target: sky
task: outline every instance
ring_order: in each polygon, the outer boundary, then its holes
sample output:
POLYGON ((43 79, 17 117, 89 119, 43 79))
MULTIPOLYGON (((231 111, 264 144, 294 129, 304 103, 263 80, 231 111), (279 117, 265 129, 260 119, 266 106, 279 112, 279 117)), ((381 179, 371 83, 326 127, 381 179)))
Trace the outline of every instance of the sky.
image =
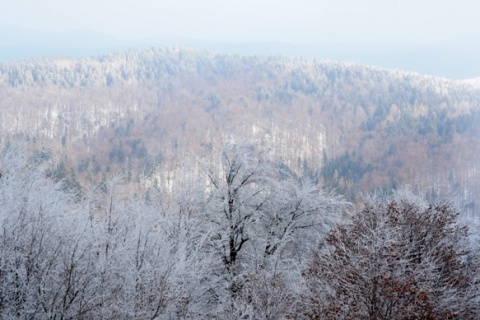
POLYGON ((277 0, 101 0, 0 0, 0 24, 40 31, 66 32, 81 29, 90 29, 124 40, 135 40, 153 37, 180 37, 192 39, 238 43, 247 42, 282 42, 298 44, 333 43, 395 43, 428 44, 455 39, 480 39, 480 1, 476 0, 277 0))

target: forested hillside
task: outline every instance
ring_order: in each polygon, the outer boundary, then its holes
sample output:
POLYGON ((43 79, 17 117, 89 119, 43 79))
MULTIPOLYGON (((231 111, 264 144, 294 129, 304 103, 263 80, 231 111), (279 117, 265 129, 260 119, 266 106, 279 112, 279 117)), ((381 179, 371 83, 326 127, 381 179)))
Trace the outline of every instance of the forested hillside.
POLYGON ((0 318, 13 319, 422 319, 476 320, 480 311, 480 227, 478 211, 480 91, 470 84, 365 66, 272 57, 220 55, 175 48, 122 52, 96 58, 27 60, 0 64, 0 318))
POLYGON ((275 160, 296 175, 306 177, 336 190, 356 202, 360 193, 383 188, 387 190, 400 184, 409 183, 434 198, 439 194, 449 193, 456 196, 462 208, 471 213, 478 211, 480 140, 480 90, 467 83, 360 65, 258 56, 216 55, 207 52, 176 48, 120 52, 94 58, 27 60, 0 64, 0 135, 3 146, 20 137, 29 141, 40 157, 58 159, 52 176, 59 180, 67 179, 72 187, 80 190, 82 185, 103 179, 117 172, 123 172, 130 183, 146 187, 156 185, 174 192, 182 182, 198 178, 202 170, 200 162, 213 162, 222 144, 239 142, 267 148, 275 160))

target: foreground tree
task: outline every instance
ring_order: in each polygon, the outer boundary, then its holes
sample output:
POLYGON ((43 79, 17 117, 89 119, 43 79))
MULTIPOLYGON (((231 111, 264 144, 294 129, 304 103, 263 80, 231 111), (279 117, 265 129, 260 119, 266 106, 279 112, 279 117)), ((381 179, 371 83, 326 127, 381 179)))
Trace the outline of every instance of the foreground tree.
POLYGON ((209 266, 201 264, 210 261, 199 252, 203 241, 199 237, 201 227, 198 221, 172 207, 161 210, 154 205, 147 205, 143 199, 128 195, 120 196, 121 177, 117 177, 86 194, 85 198, 78 201, 72 194, 68 194, 61 182, 54 182, 48 175, 49 163, 41 163, 21 146, 11 146, 0 152, 0 319, 166 319, 201 318, 206 305, 202 300, 203 288, 198 284, 209 266))
POLYGON ((325 248, 315 253, 309 268, 304 274, 309 284, 309 306, 307 314, 310 318, 322 319, 478 319, 480 308, 479 301, 478 252, 469 252, 467 242, 467 229, 457 222, 459 214, 457 210, 447 203, 434 205, 426 203, 404 190, 389 200, 373 199, 366 202, 362 211, 355 215, 350 223, 337 228, 328 235, 325 248))
POLYGON ((45 177, 46 167, 34 156, 28 157, 22 145, 6 147, 2 152, 0 160, 0 294, 0 317, 11 319, 31 319, 80 318, 87 315, 97 304, 94 281, 95 269, 95 257, 91 251, 92 246, 84 232, 88 227, 88 220, 74 200, 65 191, 60 183, 56 183, 45 177))
POLYGON ((220 301, 222 316, 236 318, 254 314, 262 318, 278 318, 290 313, 300 295, 301 285, 300 269, 306 255, 314 246, 319 238, 323 238, 332 225, 336 222, 348 204, 339 197, 323 191, 311 184, 300 180, 281 170, 268 159, 268 155, 250 147, 236 146, 226 146, 221 155, 221 172, 217 174, 218 168, 205 166, 211 187, 206 194, 204 208, 204 220, 208 222, 203 228, 208 232, 210 241, 207 245, 215 266, 210 277, 215 286, 213 291, 220 301))

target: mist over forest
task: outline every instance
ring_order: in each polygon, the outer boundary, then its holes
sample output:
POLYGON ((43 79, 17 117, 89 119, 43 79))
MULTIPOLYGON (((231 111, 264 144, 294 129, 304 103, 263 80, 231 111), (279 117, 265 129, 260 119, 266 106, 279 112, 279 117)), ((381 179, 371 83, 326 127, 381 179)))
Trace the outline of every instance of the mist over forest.
POLYGON ((203 40, 194 37, 168 36, 149 37, 127 40, 88 28, 59 32, 35 30, 0 24, 0 60, 11 61, 44 57, 60 57, 79 58, 104 54, 111 52, 127 50, 131 48, 144 49, 155 47, 164 47, 179 46, 221 54, 264 55, 280 55, 292 58, 300 57, 322 61, 347 61, 353 63, 379 66, 385 68, 400 70, 409 70, 423 74, 459 80, 478 78, 480 68, 480 43, 478 36, 458 37, 430 43, 402 43, 375 41, 341 40, 333 38, 328 41, 299 43, 286 40, 223 40, 203 40))
POLYGON ((478 319, 480 304, 479 252, 480 242, 480 148, 480 88, 475 81, 456 80, 360 64, 265 55, 223 54, 179 47, 122 50, 97 56, 39 58, 0 62, 0 196, 1 206, 0 311, 1 317, 27 319, 478 319))

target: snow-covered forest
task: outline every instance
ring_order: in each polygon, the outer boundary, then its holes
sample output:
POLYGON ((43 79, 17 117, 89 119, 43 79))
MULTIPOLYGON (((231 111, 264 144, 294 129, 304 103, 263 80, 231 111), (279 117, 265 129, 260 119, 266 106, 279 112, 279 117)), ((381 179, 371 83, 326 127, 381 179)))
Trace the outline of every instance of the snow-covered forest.
POLYGON ((480 1, 348 1, 296 1, 96 0, 0 0, 0 320, 211 320, 480 320, 480 1))
POLYGON ((354 206, 340 196, 305 179, 300 179, 280 165, 267 150, 227 143, 219 153, 217 164, 197 158, 203 178, 189 181, 173 194, 155 185, 143 191, 125 187, 125 176, 114 175, 83 190, 81 194, 71 192, 68 181, 55 179, 52 159, 27 150, 23 144, 11 144, 2 149, 0 163, 0 317, 6 319, 460 319, 477 319, 480 311, 480 278, 478 225, 465 218, 447 198, 430 204, 420 195, 414 195, 407 186, 390 194, 378 193, 365 197, 363 206, 354 206))
POLYGON ((73 187, 77 182, 81 186, 97 183, 115 172, 123 172, 132 188, 158 183, 176 193, 181 185, 201 172, 197 156, 217 162, 211 150, 219 149, 224 141, 235 142, 245 141, 265 147, 296 175, 310 178, 337 191, 354 203, 361 202, 361 194, 380 189, 388 190, 408 183, 434 199, 439 194, 456 194, 462 211, 475 215, 479 212, 480 173, 478 169, 480 137, 480 90, 470 83, 375 67, 330 61, 316 61, 278 56, 249 56, 221 54, 176 47, 143 50, 135 49, 93 57, 77 58, 44 58, 0 63, 0 146, 21 137, 29 141, 30 148, 46 157, 57 158, 56 179, 69 179, 73 187))

